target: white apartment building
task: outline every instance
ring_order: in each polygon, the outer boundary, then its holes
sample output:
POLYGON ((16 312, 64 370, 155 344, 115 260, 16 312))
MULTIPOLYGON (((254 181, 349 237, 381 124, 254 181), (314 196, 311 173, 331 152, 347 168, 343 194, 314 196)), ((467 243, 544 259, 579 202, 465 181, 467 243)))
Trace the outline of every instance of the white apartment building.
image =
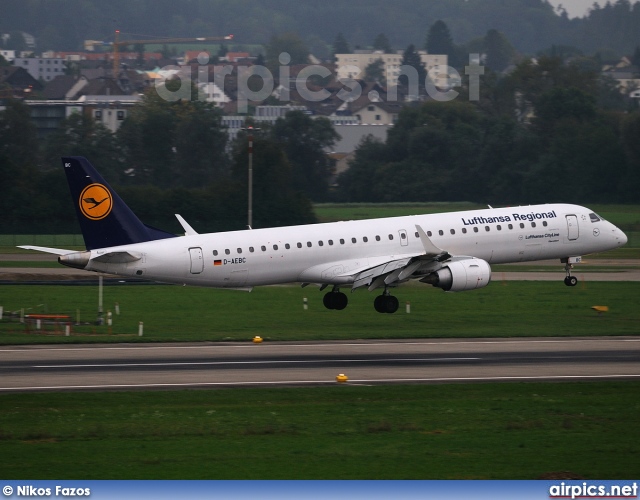
MULTIPOLYGON (((377 60, 382 60, 384 65, 384 71, 387 81, 387 86, 395 86, 400 75, 403 56, 402 51, 395 53, 388 54, 381 51, 365 50, 359 50, 351 54, 336 54, 336 69, 338 78, 347 78, 360 79, 364 78, 366 67, 377 60)), ((436 86, 440 88, 448 88, 449 83, 448 74, 448 56, 445 54, 427 54, 426 51, 418 51, 422 62, 429 76, 436 86)))
POLYGON ((14 58, 14 66, 21 67, 23 68, 37 80, 48 81, 53 80, 56 76, 63 75, 65 70, 64 59, 60 58, 21 58, 14 58))

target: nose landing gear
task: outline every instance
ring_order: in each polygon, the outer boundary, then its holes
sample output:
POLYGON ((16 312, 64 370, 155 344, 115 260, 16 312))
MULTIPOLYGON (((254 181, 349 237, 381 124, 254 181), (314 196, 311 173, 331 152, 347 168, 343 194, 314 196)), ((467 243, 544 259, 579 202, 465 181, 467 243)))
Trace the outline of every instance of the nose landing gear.
POLYGON ((571 269, 573 268, 573 264, 569 262, 565 262, 565 268, 566 276, 564 279, 564 283, 566 286, 570 286, 572 287, 577 285, 578 281, 576 277, 571 275, 571 269))

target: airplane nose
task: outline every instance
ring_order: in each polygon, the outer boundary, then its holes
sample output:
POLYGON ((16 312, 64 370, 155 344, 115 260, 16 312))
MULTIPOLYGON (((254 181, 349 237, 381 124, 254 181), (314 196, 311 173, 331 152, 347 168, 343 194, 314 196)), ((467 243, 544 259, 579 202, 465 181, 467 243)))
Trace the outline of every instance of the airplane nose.
POLYGON ((625 245, 628 241, 628 238, 624 232, 618 229, 618 238, 620 246, 621 246, 625 245))

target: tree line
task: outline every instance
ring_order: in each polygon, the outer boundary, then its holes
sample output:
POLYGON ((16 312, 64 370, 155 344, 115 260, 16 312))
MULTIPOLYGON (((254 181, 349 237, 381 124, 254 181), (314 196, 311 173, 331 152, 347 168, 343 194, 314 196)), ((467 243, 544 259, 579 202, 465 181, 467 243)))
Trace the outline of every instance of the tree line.
POLYGON ((471 201, 494 204, 522 204, 552 202, 626 202, 640 202, 640 113, 636 105, 627 103, 612 83, 601 78, 598 71, 581 63, 563 64, 559 58, 543 57, 536 62, 524 61, 509 76, 500 78, 489 70, 481 81, 479 102, 471 102, 460 96, 452 102, 429 102, 404 109, 384 143, 368 136, 358 147, 348 170, 339 177, 337 199, 353 202, 428 201, 471 201))
MULTIPOLYGON (((113 134, 88 114, 74 113, 43 141, 38 141, 28 106, 20 101, 10 101, 0 115, 0 233, 34 232, 76 232, 75 212, 60 163, 60 156, 86 156, 145 223, 180 232, 173 214, 180 213, 199 231, 241 230, 246 227, 248 198, 248 143, 246 133, 241 133, 235 141, 228 143, 228 135, 221 122, 221 113, 211 105, 197 100, 170 102, 161 99, 152 88, 125 120, 118 132, 113 134)), ((324 152, 338 137, 327 119, 313 119, 302 112, 292 112, 271 126, 263 126, 254 132, 253 193, 254 228, 315 222, 310 200, 326 200, 331 165, 324 152)))

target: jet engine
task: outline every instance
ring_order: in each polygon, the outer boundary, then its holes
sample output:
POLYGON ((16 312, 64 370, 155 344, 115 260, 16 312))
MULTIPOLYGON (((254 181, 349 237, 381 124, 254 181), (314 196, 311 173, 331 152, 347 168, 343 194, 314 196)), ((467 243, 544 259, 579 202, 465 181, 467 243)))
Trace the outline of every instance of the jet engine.
POLYGON ((446 265, 423 278, 419 281, 427 283, 444 290, 454 292, 470 290, 484 287, 489 284, 491 277, 491 270, 490 266, 486 261, 476 258, 470 257, 446 263, 446 265))

